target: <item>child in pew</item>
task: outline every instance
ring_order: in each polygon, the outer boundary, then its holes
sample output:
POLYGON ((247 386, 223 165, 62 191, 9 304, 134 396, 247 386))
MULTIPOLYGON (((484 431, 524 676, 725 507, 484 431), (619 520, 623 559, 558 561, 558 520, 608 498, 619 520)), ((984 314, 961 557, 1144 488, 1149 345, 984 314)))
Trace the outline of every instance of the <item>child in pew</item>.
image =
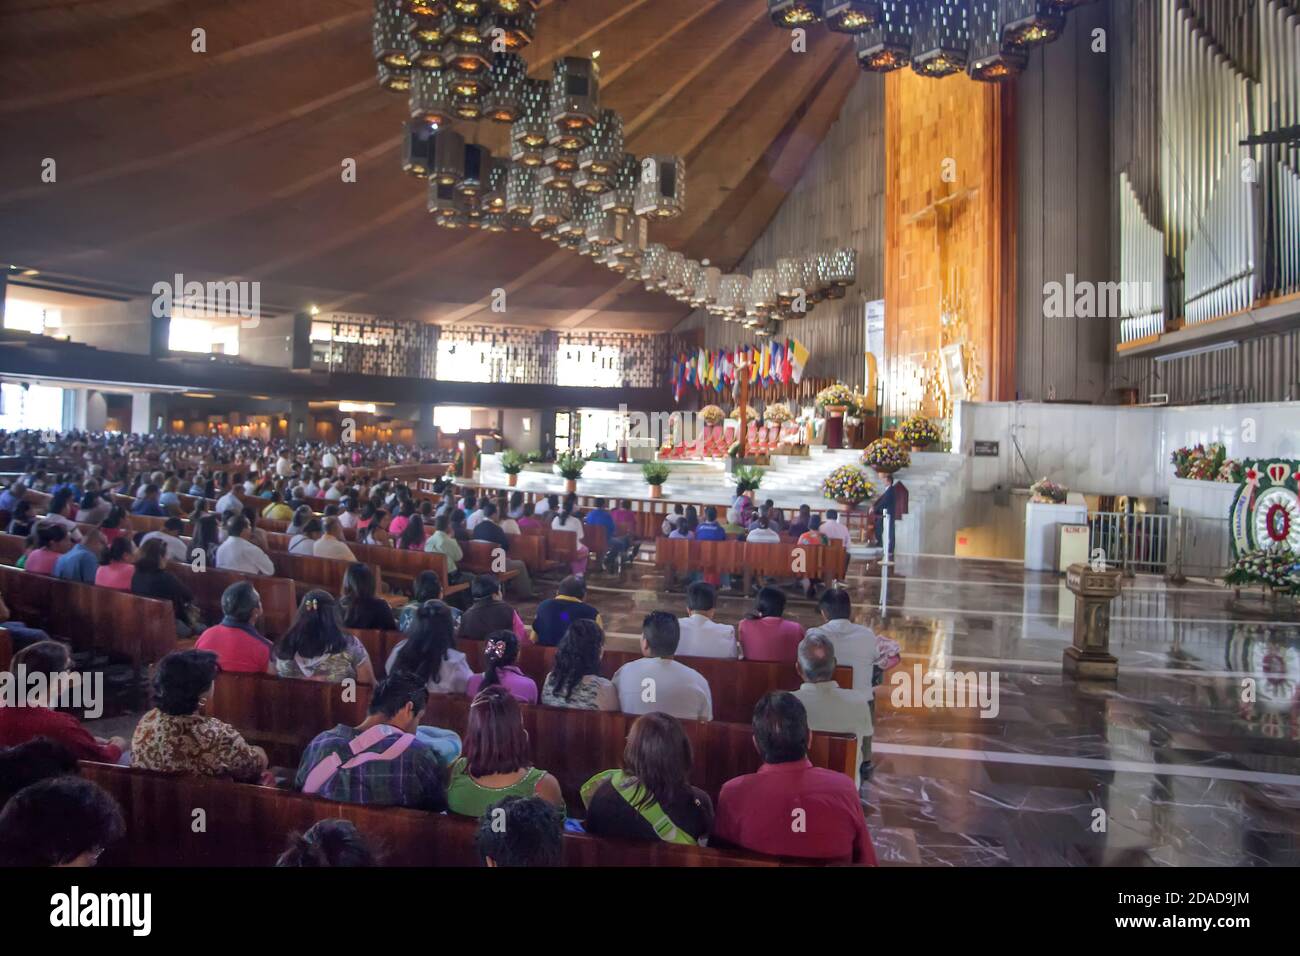
POLYGON ((463 755, 453 764, 447 791, 448 808, 452 813, 480 818, 490 806, 507 796, 539 797, 563 812, 565 806, 559 782, 553 775, 532 765, 529 738, 523 724, 519 703, 505 688, 495 685, 486 688, 471 702, 463 755))
POLYGON ((472 675, 465 654, 455 649, 455 627, 450 608, 439 600, 429 600, 420 606, 409 620, 404 639, 395 646, 386 663, 386 672, 390 674, 404 672, 424 680, 430 694, 463 694, 472 675))
POLYGON ((271 655, 271 663, 277 676, 309 679, 337 683, 350 678, 364 684, 374 684, 374 671, 365 648, 355 636, 342 630, 337 605, 332 595, 325 591, 317 589, 308 592, 301 602, 293 624, 276 645, 271 655))
POLYGON ((203 714, 219 669, 216 655, 206 651, 191 650, 174 652, 164 657, 157 667, 153 682, 154 708, 144 715, 135 729, 131 745, 131 766, 156 771, 231 778, 240 782, 275 783, 267 773, 268 758, 262 748, 249 745, 235 729, 221 720, 203 714))
POLYGON ((294 789, 337 802, 406 807, 441 813, 448 808, 447 792, 443 784, 443 764, 438 751, 417 732, 429 696, 422 681, 408 674, 396 674, 377 684, 372 697, 367 718, 357 727, 339 725, 318 735, 306 748, 295 778, 294 789))
POLYGON ((381 865, 380 858, 365 836, 350 821, 342 819, 319 820, 304 833, 290 833, 286 848, 274 865, 279 868, 291 867, 300 868, 376 867, 381 865))
POLYGON ((507 796, 485 808, 476 838, 476 846, 485 867, 556 867, 562 864, 565 821, 561 811, 540 797, 507 796))
POLYGON ((484 645, 485 672, 469 678, 465 691, 468 697, 476 697, 481 691, 494 686, 500 686, 521 703, 537 704, 539 695, 536 682, 521 671, 517 664, 520 642, 514 631, 500 630, 488 635, 484 645))

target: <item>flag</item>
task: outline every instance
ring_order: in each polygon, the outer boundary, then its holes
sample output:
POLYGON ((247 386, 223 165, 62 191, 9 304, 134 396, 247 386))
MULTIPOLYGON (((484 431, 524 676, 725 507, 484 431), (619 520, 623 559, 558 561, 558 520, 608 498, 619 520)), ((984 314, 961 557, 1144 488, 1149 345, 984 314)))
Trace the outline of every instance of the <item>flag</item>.
POLYGON ((790 358, 790 352, 791 346, 788 338, 783 349, 781 377, 782 383, 787 384, 791 381, 792 375, 792 366, 790 358))
POLYGON ((804 370, 810 354, 804 345, 796 338, 791 338, 791 361, 793 380, 796 384, 800 382, 803 376, 804 370))

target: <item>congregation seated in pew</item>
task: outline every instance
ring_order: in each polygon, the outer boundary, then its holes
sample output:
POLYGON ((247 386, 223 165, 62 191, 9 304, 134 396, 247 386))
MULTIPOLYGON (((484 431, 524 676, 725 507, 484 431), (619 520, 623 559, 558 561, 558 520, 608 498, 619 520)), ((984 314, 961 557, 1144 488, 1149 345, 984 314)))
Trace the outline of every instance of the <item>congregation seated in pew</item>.
POLYGON ((374 573, 368 565, 358 562, 349 565, 343 578, 342 591, 338 604, 343 625, 350 628, 396 630, 397 624, 389 604, 377 595, 377 584, 374 573))
POLYGON ((119 806, 111 796, 95 783, 70 775, 59 775, 36 782, 15 793, 0 809, 0 867, 59 867, 82 868, 95 866, 104 849, 125 837, 125 823, 119 806))
POLYGON ((502 599, 500 582, 491 574, 480 574, 475 577, 470 588, 473 604, 460 616, 459 637, 472 640, 484 640, 488 635, 501 630, 511 630, 521 640, 527 640, 527 632, 522 620, 514 609, 502 599))
POLYGON ((393 649, 385 665, 386 674, 405 673, 424 681, 429 694, 464 694, 473 675, 464 653, 455 648, 455 620, 449 607, 435 598, 426 600, 410 615, 403 614, 405 636, 393 649))
MULTIPOLYGON (((443 597, 442 581, 435 571, 421 571, 414 579, 412 586, 412 599, 401 607, 398 614, 397 629, 405 632, 418 609, 427 601, 441 601, 443 597)), ((454 624, 458 627, 463 611, 447 603, 454 624)))
POLYGON ((485 664, 484 673, 472 675, 467 681, 465 693, 473 698, 484 689, 499 685, 523 704, 535 704, 538 700, 538 688, 536 682, 521 671, 517 664, 520 647, 519 637, 511 630, 500 630, 488 635, 484 642, 483 657, 485 664))
POLYGON ((707 681, 699 672, 675 659, 680 639, 680 629, 677 619, 666 611, 652 611, 643 620, 641 646, 642 658, 623 665, 612 677, 612 683, 618 696, 622 712, 629 714, 661 712, 686 720, 713 720, 712 694, 707 681))
POLYGON ((159 661, 153 682, 153 708, 142 717, 133 734, 130 749, 130 766, 158 771, 230 778, 242 782, 261 781, 268 765, 267 755, 262 748, 249 745, 235 727, 203 713, 219 669, 216 655, 204 650, 175 651, 159 661))
POLYGON ((797 657, 797 648, 804 635, 804 629, 798 622, 784 618, 786 599, 785 593, 777 587, 767 586, 761 589, 755 602, 754 611, 739 623, 736 636, 746 660, 794 663, 797 657))
POLYGON ((43 675, 48 679, 63 679, 68 683, 29 690, 24 688, 25 698, 22 706, 0 706, 0 747, 15 747, 43 737, 69 749, 74 758, 114 763, 118 762, 127 749, 127 742, 119 736, 101 740, 87 731, 73 714, 61 709, 66 703, 56 691, 59 686, 71 690, 71 682, 80 678, 72 674, 72 656, 68 646, 58 641, 44 640, 29 645, 15 654, 8 668, 12 674, 43 675))
POLYGON ((600 674, 600 666, 604 648, 604 632, 597 620, 580 619, 572 622, 557 648, 553 668, 547 675, 541 691, 541 704, 548 706, 587 710, 619 711, 619 696, 612 682, 600 674))
POLYGON ((218 568, 254 574, 271 575, 275 574, 275 568, 270 558, 263 549, 253 542, 252 527, 247 518, 241 515, 234 515, 226 521, 226 536, 215 552, 215 563, 218 568))
POLYGON ((333 596, 324 590, 314 589, 303 596, 292 626, 275 645, 271 655, 271 663, 277 676, 300 678, 336 683, 351 679, 363 684, 374 684, 374 672, 366 649, 356 637, 342 629, 339 607, 333 596))
POLYGON ((564 815, 562 810, 539 796, 507 796, 486 808, 480 818, 480 825, 476 835, 476 847, 484 865, 490 868, 502 867, 517 868, 557 867, 561 865, 563 854, 564 815))
POLYGON ((422 681, 413 675, 398 673, 379 683, 373 691, 366 719, 356 728, 340 724, 317 735, 305 750, 294 780, 295 789, 335 801, 385 806, 401 806, 437 812, 448 809, 447 794, 442 772, 461 752, 460 738, 453 732, 419 724, 429 696, 422 681))
POLYGON ((204 630, 196 642, 196 649, 215 653, 222 671, 238 673, 276 673, 271 663, 272 642, 258 631, 257 627, 262 618, 262 606, 260 596, 252 584, 246 581, 239 581, 226 588, 221 597, 222 621, 204 630))
POLYGON ((586 602, 587 590, 585 579, 574 575, 568 575, 558 585, 556 595, 543 601, 538 605, 530 631, 530 637, 533 642, 542 646, 557 646, 572 624, 579 620, 591 620, 603 627, 600 612, 592 605, 586 602))
POLYGON ((703 581, 694 581, 687 588, 687 600, 688 616, 678 620, 680 636, 678 654, 685 657, 704 657, 733 659, 740 657, 740 646, 737 640, 735 627, 715 622, 716 589, 713 585, 703 581))

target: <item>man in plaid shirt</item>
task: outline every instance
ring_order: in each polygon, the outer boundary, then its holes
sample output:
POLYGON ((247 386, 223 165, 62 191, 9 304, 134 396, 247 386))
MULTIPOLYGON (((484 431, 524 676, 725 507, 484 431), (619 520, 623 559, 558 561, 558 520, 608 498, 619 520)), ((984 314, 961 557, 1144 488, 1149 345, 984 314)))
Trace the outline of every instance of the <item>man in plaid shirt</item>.
POLYGON ((306 749, 295 779, 295 789, 339 802, 406 807, 441 812, 448 809, 440 762, 434 747, 416 733, 428 696, 424 682, 408 675, 397 674, 376 685, 366 721, 354 728, 342 724, 317 736, 306 749))

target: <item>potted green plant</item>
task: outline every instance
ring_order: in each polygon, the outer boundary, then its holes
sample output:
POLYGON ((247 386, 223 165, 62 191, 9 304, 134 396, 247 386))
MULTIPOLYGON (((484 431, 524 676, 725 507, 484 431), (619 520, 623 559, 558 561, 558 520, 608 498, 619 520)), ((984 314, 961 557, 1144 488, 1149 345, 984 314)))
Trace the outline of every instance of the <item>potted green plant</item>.
POLYGON ((662 498, 662 485, 667 481, 671 468, 663 462, 645 462, 642 467, 643 475, 650 488, 650 498, 662 498))
POLYGON ((734 469, 733 476, 739 493, 756 490, 760 487, 764 473, 763 469, 750 466, 741 466, 734 469))
POLYGON ((579 453, 571 452, 565 452, 557 456, 555 466, 558 473, 566 480, 565 493, 576 493, 577 481, 581 476, 587 460, 579 453))
POLYGON ((507 450, 500 456, 500 462, 502 469, 508 476, 508 484, 512 487, 516 486, 519 474, 527 464, 527 460, 523 454, 514 450, 507 450))

